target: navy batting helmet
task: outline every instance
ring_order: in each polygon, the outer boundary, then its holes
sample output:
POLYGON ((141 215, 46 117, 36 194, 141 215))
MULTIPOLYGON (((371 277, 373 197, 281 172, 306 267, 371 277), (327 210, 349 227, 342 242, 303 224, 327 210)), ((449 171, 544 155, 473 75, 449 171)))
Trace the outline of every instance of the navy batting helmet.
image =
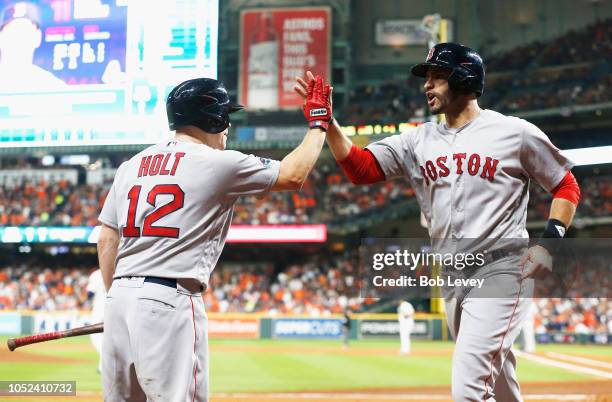
POLYGON ((222 133, 230 124, 229 114, 241 110, 243 106, 230 101, 229 96, 223 84, 218 80, 206 78, 199 78, 186 81, 175 87, 168 96, 166 104, 167 113, 170 129, 175 130, 179 127, 188 125, 195 126, 209 133, 222 133))
POLYGON ((440 43, 430 49, 425 62, 416 65, 412 67, 411 71, 414 76, 425 77, 427 69, 431 66, 435 66, 450 69, 451 73, 448 78, 449 86, 454 90, 461 93, 475 93, 478 97, 482 95, 484 88, 485 69, 482 59, 474 50, 460 44, 452 43, 440 43))

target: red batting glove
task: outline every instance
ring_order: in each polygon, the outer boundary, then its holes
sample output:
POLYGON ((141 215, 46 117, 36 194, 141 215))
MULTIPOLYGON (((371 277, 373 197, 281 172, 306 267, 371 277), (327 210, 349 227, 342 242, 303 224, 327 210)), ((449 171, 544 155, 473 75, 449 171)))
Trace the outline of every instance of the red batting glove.
POLYGON ((303 106, 303 111, 305 116, 309 123, 309 128, 319 128, 326 131, 332 119, 331 88, 329 84, 324 85, 321 77, 316 75, 315 79, 309 82, 308 87, 306 100, 303 106))

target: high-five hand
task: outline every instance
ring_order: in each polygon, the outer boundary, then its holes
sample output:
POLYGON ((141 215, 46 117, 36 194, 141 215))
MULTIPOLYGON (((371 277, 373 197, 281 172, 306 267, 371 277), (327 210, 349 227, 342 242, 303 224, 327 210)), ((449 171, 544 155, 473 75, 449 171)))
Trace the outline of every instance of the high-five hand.
POLYGON ((313 75, 311 71, 307 71, 305 78, 300 77, 296 77, 297 84, 293 88, 296 93, 306 102, 308 87, 309 83, 315 80, 315 76, 313 75))
POLYGON ((332 111, 331 94, 332 90, 329 84, 324 84, 323 80, 320 76, 316 76, 314 80, 309 81, 306 94, 306 100, 303 106, 303 111, 305 116, 309 123, 309 128, 320 128, 326 132, 332 119, 332 111))

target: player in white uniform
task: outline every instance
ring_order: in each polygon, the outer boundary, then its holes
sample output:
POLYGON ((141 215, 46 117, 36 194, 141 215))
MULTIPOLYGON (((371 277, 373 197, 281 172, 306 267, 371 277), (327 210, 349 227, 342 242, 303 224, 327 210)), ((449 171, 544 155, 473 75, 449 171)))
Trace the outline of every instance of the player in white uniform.
POLYGON ((98 243, 100 266, 108 292, 104 318, 103 379, 105 401, 208 401, 208 372, 207 319, 201 295, 223 248, 231 221, 234 203, 240 195, 262 195, 272 191, 298 190, 302 186, 321 151, 331 110, 330 87, 319 78, 312 82, 303 110, 310 125, 303 142, 280 162, 225 149, 230 113, 240 110, 242 106, 231 103, 223 84, 215 80, 203 78, 187 81, 179 85, 169 94, 167 105, 170 128, 177 131, 174 140, 147 148, 120 166, 99 218, 103 224, 98 243))
POLYGON ((413 329, 414 325, 414 314, 415 312, 412 304, 404 300, 398 306, 397 312, 398 316, 399 331, 400 341, 400 354, 409 354, 411 351, 411 333, 413 329))
POLYGON ((529 353, 534 353, 536 350, 535 325, 535 321, 538 311, 535 300, 533 300, 527 309, 526 316, 522 325, 521 328, 520 346, 522 351, 529 353))
MULTIPOLYGON (((458 293, 446 292, 445 299, 448 325, 456 341, 452 367, 452 396, 455 401, 522 401, 515 371, 516 362, 511 347, 518 334, 530 300, 528 291, 533 285, 532 278, 552 270, 551 256, 573 218, 580 194, 576 181, 570 171, 572 165, 537 127, 523 120, 480 108, 477 101, 484 88, 484 65, 479 55, 471 49, 455 43, 441 43, 430 49, 425 62, 412 67, 412 74, 426 79, 423 88, 431 114, 445 113, 446 122, 440 123, 425 123, 412 131, 392 136, 371 144, 364 150, 356 146, 343 134, 335 121, 330 125, 326 139, 335 158, 354 184, 368 184, 404 176, 409 180, 426 220, 434 251, 447 250, 462 243, 465 251, 487 252, 486 265, 473 271, 445 267, 445 275, 463 278, 486 277, 488 283, 501 283, 497 295, 484 294, 475 287, 458 289, 458 293), (520 250, 497 249, 500 243, 512 243, 510 239, 527 239, 526 221, 529 183, 532 178, 553 195, 549 219, 539 244, 531 248, 521 256, 520 250)), ((299 78, 294 90, 303 96, 313 74, 308 73, 305 78, 299 78)))
MULTIPOLYGON (((92 305, 91 318, 92 324, 103 322, 104 316, 104 307, 106 296, 106 290, 100 269, 97 269, 91 273, 88 280, 87 290, 88 296, 92 301, 92 305)), ((98 367, 98 372, 101 372, 102 368, 101 357, 102 357, 103 333, 90 334, 92 344, 100 356, 98 367)))

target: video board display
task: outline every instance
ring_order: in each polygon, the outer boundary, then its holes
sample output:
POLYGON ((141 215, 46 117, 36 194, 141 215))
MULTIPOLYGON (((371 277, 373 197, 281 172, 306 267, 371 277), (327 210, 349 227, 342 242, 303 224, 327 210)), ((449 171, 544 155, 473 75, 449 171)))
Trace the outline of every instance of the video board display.
POLYGON ((159 142, 169 135, 165 111, 165 99, 171 88, 183 80, 199 77, 217 78, 218 0, 167 0, 156 2, 141 0, 48 0, 26 1, 0 0, 0 147, 88 145, 143 144, 159 142))

